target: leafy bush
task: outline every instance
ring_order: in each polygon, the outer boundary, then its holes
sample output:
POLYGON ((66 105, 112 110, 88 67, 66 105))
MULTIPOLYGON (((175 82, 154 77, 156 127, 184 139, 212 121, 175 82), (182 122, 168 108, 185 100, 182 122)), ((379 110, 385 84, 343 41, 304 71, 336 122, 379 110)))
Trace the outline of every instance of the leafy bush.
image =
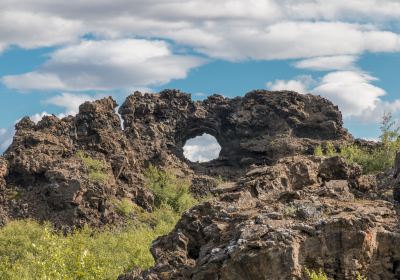
POLYGON ((337 151, 332 143, 328 143, 324 150, 321 145, 317 147, 314 153, 318 156, 340 156, 344 158, 349 162, 358 164, 362 166, 364 173, 377 173, 393 167, 396 154, 400 149, 400 128, 396 127, 391 114, 385 114, 381 124, 381 134, 380 138, 382 145, 372 150, 365 149, 353 144, 341 146, 337 151))
POLYGON ((114 205, 116 209, 117 213, 123 216, 127 217, 133 212, 134 208, 134 203, 128 198, 124 198, 120 200, 116 199, 113 202, 114 205))
POLYGON ((172 207, 177 213, 181 213, 196 204, 197 202, 190 193, 189 188, 189 184, 187 180, 179 179, 176 176, 176 175, 169 171, 163 171, 151 165, 147 170, 145 174, 146 178, 146 184, 149 189, 154 193, 155 199, 155 204, 157 208, 164 204, 172 207))
POLYGON ((313 271, 309 271, 311 270, 306 269, 306 275, 308 276, 309 280, 328 280, 328 278, 326 274, 321 270, 317 271, 319 272, 313 271))
POLYGON ((82 160, 89 174, 89 179, 91 182, 106 183, 108 180, 108 176, 104 169, 106 169, 104 164, 102 161, 94 159, 87 155, 83 152, 82 151, 78 151, 77 156, 78 157, 82 160))

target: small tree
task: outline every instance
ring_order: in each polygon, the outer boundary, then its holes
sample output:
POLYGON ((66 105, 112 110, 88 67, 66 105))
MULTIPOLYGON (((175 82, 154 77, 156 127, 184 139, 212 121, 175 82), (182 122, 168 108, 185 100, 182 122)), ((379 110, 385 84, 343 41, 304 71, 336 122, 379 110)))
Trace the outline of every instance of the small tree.
POLYGON ((386 145, 392 143, 390 142, 395 142, 399 141, 400 133, 400 127, 393 118, 393 114, 390 112, 385 112, 382 118, 380 129, 381 131, 380 139, 382 143, 386 145))

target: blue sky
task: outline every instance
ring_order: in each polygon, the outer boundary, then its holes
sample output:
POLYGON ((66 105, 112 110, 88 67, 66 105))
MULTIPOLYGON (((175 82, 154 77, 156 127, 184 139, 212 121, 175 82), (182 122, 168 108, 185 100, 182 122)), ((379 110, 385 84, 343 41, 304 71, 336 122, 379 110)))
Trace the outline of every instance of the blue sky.
POLYGON ((3 0, 0 7, 0 152, 4 151, 11 141, 15 122, 26 115, 37 121, 45 114, 55 114, 60 117, 76 113, 79 105, 84 101, 111 95, 120 103, 133 90, 156 92, 166 88, 177 88, 193 94, 193 99, 202 99, 211 94, 218 93, 229 97, 240 96, 253 89, 289 90, 320 95, 333 101, 342 110, 346 127, 357 137, 376 139, 379 134, 379 120, 384 112, 392 112, 397 119, 400 114, 400 2, 389 0, 346 0, 331 1, 313 0, 255 0, 245 1, 229 0, 213 1, 209 0, 139 1, 117 0, 112 2, 106 1, 3 0))

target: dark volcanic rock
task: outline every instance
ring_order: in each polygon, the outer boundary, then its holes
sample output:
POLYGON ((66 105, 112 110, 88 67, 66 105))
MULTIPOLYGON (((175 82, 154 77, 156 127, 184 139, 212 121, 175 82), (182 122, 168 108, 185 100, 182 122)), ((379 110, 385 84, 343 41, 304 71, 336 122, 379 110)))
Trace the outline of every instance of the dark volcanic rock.
POLYGON ((292 92, 284 91, 280 92, 254 91, 247 94, 242 98, 229 99, 218 95, 209 96, 206 100, 195 102, 191 100, 190 95, 173 90, 166 90, 157 95, 136 93, 128 97, 119 110, 124 120, 126 134, 136 146, 144 147, 141 152, 149 158, 159 158, 160 154, 167 153, 188 164, 198 172, 209 173, 218 171, 227 175, 236 176, 244 169, 252 164, 270 164, 285 156, 297 154, 312 154, 315 147, 321 141, 343 141, 348 140, 352 138, 342 126, 342 117, 336 106, 325 99, 311 95, 302 95, 292 92), (203 133, 207 133, 215 137, 222 148, 219 157, 206 167, 188 162, 183 155, 183 146, 187 140, 203 133))
MULTIPOLYGON (((190 95, 174 90, 166 90, 158 94, 142 94, 138 92, 128 97, 119 110, 124 122, 124 129, 121 128, 121 121, 115 110, 117 104, 111 97, 82 104, 77 115, 59 119, 54 116, 45 116, 37 125, 26 117, 17 124, 14 141, 4 155, 7 164, 0 162, 0 184, 9 197, 2 200, 1 207, 10 219, 30 217, 41 220, 49 220, 60 226, 80 226, 86 223, 97 226, 122 221, 114 209, 113 200, 126 197, 151 212, 154 196, 144 187, 143 171, 151 163, 163 168, 173 168, 182 176, 191 177, 193 182, 191 189, 197 196, 207 196, 215 188, 216 180, 210 177, 215 175, 227 178, 239 178, 252 164, 272 164, 283 157, 298 154, 312 154, 316 146, 327 141, 339 143, 353 139, 342 126, 342 117, 336 106, 325 99, 311 95, 302 95, 292 92, 253 91, 242 97, 230 99, 217 95, 212 96, 203 101, 192 101, 190 95), (183 147, 187 139, 207 132, 216 137, 222 148, 219 158, 206 164, 191 163, 183 157, 183 147), (102 182, 91 180, 90 171, 81 158, 80 153, 101 163, 103 172, 107 180, 102 182), (8 174, 3 174, 4 167, 8 174)), ((325 178, 336 176, 329 168, 324 174, 325 178)), ((337 167, 343 163, 336 162, 337 167)))
POLYGON ((264 166, 253 169, 240 179, 236 188, 227 189, 217 200, 199 205, 186 212, 171 233, 157 239, 153 244, 151 250, 157 264, 150 269, 141 273, 137 271, 120 277, 120 279, 150 280, 163 279, 275 279, 305 279, 305 268, 317 270, 322 269, 333 279, 355 279, 357 270, 370 279, 400 279, 400 247, 393 245, 400 242, 399 220, 393 204, 382 200, 354 200, 353 192, 359 192, 353 187, 359 176, 359 167, 355 165, 341 164, 339 160, 314 157, 296 156, 283 159, 273 166, 264 166), (288 194, 292 194, 290 200, 282 201, 288 194), (326 175, 329 167, 334 171, 326 175))
POLYGON ((18 193, 18 199, 9 199, 5 203, 11 217, 16 218, 32 217, 41 220, 49 220, 60 226, 79 226, 87 223, 97 226, 111 222, 115 222, 119 219, 113 210, 112 200, 116 197, 129 197, 144 208, 151 209, 152 203, 152 196, 150 192, 143 188, 140 166, 135 163, 137 159, 129 141, 122 131, 119 116, 113 111, 117 105, 113 99, 107 98, 101 100, 82 104, 76 117, 68 117, 61 120, 53 116, 46 116, 37 125, 28 118, 22 119, 16 126, 16 132, 13 143, 4 155, 9 164, 8 186, 18 193), (82 159, 77 155, 80 151, 104 165, 104 173, 108 179, 105 183, 90 181, 89 172, 82 159))

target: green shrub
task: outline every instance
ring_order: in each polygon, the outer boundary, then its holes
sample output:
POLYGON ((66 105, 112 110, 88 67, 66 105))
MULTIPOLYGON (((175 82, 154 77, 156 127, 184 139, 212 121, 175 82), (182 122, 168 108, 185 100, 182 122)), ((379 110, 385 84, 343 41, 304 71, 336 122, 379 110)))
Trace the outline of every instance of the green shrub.
POLYGON ((127 217, 133 212, 134 208, 134 204, 131 199, 127 198, 124 198, 120 200, 116 199, 113 202, 114 206, 116 209, 117 213, 123 216, 127 217))
POLYGON ((155 206, 159 207, 164 204, 171 206, 177 213, 181 213, 196 204, 197 202, 190 193, 189 188, 189 183, 187 180, 179 179, 170 171, 163 171, 151 165, 147 170, 145 174, 146 178, 146 186, 153 192, 155 199, 155 206))
POLYGON ((83 152, 82 151, 78 151, 76 155, 82 160, 89 174, 89 180, 92 182, 105 183, 109 180, 107 173, 105 172, 106 168, 103 162, 99 160, 94 159, 87 155, 83 152))
POLYGON ((317 271, 319 272, 313 271, 309 271, 311 270, 306 269, 306 274, 309 279, 310 280, 328 280, 328 278, 326 274, 321 270, 317 271))
POLYGON ((367 277, 362 275, 358 272, 356 274, 356 280, 367 280, 367 277))
MULTIPOLYGON (((328 278, 326 274, 320 269, 318 272, 312 270, 308 270, 306 267, 305 271, 307 276, 309 280, 328 280, 328 278)), ((366 280, 368 279, 364 276, 363 276, 358 272, 356 272, 356 279, 354 280, 366 280)))
POLYGON ((372 150, 365 149, 353 144, 340 146, 338 152, 332 143, 328 143, 324 150, 321 146, 316 147, 314 154, 318 156, 341 156, 351 163, 356 163, 362 166, 364 173, 368 174, 373 173, 377 173, 392 168, 394 164, 396 154, 400 149, 400 129, 395 126, 395 122, 393 122, 391 114, 385 114, 381 124, 381 134, 380 138, 382 145, 372 150))
POLYGON ((282 212, 285 217, 296 217, 297 208, 295 206, 291 205, 288 205, 284 207, 282 212))

